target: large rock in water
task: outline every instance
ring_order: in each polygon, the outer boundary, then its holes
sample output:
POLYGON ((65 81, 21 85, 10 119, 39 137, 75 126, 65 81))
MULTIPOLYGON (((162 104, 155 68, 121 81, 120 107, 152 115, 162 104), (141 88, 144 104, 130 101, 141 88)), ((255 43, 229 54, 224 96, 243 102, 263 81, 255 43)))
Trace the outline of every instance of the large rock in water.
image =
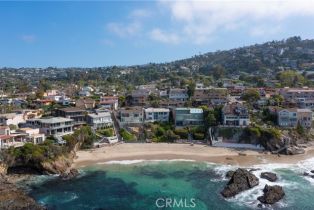
POLYGON ((0 174, 0 209, 3 210, 41 210, 45 209, 45 208, 36 203, 34 199, 33 199, 27 195, 21 190, 16 187, 16 186, 9 182, 8 182, 4 176, 0 174))
POLYGON ((77 169, 70 169, 69 171, 61 174, 60 173, 60 177, 65 180, 71 179, 79 175, 79 173, 77 169))
POLYGON ((264 195, 259 197, 258 198, 259 201, 265 204, 273 204, 277 202, 282 199, 285 195, 285 194, 282 187, 277 185, 271 186, 265 185, 265 188, 263 189, 264 195))
POLYGON ((273 182, 277 181, 278 178, 276 174, 271 172, 265 172, 261 173, 261 178, 267 179, 269 181, 273 182))
POLYGON ((239 193, 243 191, 247 190, 256 186, 259 184, 259 180, 255 175, 244 169, 238 168, 234 173, 228 183, 225 187, 221 193, 224 197, 228 198, 234 196, 239 193))

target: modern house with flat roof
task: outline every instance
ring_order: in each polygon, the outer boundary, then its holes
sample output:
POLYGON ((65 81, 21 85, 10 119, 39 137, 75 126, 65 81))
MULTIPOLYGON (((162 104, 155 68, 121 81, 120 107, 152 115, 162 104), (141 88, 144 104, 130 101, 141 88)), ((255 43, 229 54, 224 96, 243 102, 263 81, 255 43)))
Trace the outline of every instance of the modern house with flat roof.
POLYGON ((204 124, 203 110, 198 108, 175 108, 174 111, 175 126, 200 126, 204 124))
POLYGON ((88 114, 86 118, 87 122, 88 126, 89 125, 94 129, 98 129, 111 127, 113 126, 113 122, 111 117, 111 113, 109 112, 102 112, 98 113, 88 114))
POLYGON ((133 108, 128 108, 120 109, 119 112, 120 123, 121 125, 136 124, 142 124, 144 119, 143 109, 140 107, 131 107, 133 108))
POLYGON ((64 135, 73 133, 73 130, 74 120, 72 119, 60 117, 53 117, 49 118, 31 119, 30 119, 26 121, 26 125, 29 127, 34 128, 39 128, 41 133, 43 133, 47 135, 51 135, 62 136, 64 135))
POLYGON ((80 108, 74 107, 68 107, 66 108, 56 109, 54 113, 55 117, 62 117, 72 119, 74 120, 75 125, 86 124, 86 111, 80 108))
POLYGON ((227 104, 223 107, 222 111, 223 125, 232 126, 247 126, 250 124, 250 120, 249 115, 248 108, 242 104, 238 103, 230 103, 232 104, 227 104))
POLYGON ((145 110, 144 108, 145 118, 145 122, 169 122, 169 116, 170 110, 166 108, 146 108, 145 110))

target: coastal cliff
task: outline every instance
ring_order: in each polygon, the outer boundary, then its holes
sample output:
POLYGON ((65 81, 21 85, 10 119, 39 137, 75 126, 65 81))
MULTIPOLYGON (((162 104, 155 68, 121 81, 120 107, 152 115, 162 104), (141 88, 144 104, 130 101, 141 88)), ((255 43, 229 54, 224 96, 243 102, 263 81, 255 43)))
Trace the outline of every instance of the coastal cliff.
POLYGON ((34 199, 30 197, 20 189, 18 188, 13 184, 9 182, 3 174, 0 174, 0 209, 5 210, 41 210, 45 209, 44 207, 36 203, 34 199))
POLYGON ((70 168, 76 155, 76 152, 80 145, 81 144, 76 144, 70 152, 63 153, 58 155, 53 158, 42 159, 40 158, 32 158, 26 159, 16 155, 7 151, 2 153, 2 161, 0 161, 0 210, 42 210, 47 208, 40 205, 32 198, 26 194, 23 190, 18 188, 11 180, 11 174, 20 176, 21 175, 23 176, 33 174, 63 174, 63 176, 69 174, 72 176, 74 176, 70 168))

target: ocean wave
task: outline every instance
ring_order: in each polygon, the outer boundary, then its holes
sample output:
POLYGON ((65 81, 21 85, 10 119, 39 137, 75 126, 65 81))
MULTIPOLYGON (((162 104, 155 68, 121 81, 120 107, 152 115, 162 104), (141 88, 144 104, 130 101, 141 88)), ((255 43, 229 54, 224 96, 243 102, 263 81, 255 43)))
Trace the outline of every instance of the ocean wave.
POLYGON ((161 160, 147 160, 142 159, 138 160, 127 160, 115 161, 111 161, 101 162, 97 163, 97 165, 112 164, 128 165, 142 163, 147 163, 170 162, 195 162, 194 160, 184 159, 177 159, 161 160))

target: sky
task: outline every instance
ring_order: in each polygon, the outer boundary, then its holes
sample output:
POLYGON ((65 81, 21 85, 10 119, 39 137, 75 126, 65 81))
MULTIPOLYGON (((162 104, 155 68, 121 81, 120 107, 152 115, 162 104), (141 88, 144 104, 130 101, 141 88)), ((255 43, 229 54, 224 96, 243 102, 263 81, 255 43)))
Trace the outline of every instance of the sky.
POLYGON ((167 62, 190 57, 202 53, 235 48, 273 40, 281 40, 293 36, 300 36, 304 39, 314 39, 314 0, 234 0, 182 1, 168 0, 146 1, 125 1, 50 1, 36 1, 0 2, 0 67, 93 67, 117 65, 133 65, 151 63, 167 62))

